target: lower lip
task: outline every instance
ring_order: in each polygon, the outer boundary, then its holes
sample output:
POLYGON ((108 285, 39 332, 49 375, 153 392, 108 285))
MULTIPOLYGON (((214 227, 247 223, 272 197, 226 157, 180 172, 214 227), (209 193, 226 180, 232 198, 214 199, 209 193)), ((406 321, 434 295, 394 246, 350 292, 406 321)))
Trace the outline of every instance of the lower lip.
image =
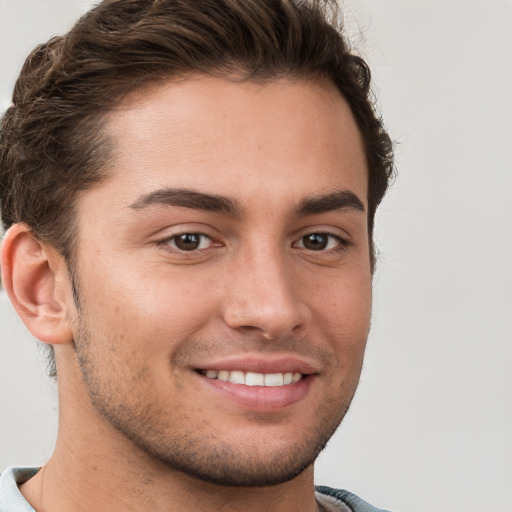
POLYGON ((315 375, 308 375, 304 377, 296 383, 287 385, 271 387, 261 386, 249 386, 241 384, 235 384, 217 379, 211 379, 198 374, 204 383, 224 397, 233 401, 242 406, 256 411, 267 412, 277 411, 290 406, 304 399, 310 390, 312 383, 315 378, 315 375))

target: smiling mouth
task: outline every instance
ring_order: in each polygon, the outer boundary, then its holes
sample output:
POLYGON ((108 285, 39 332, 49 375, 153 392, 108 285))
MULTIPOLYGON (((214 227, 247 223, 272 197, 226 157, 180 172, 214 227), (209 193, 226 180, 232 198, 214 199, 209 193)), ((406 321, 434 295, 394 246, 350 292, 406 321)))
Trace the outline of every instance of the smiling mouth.
POLYGON ((297 383, 303 378, 303 374, 295 372, 279 373, 267 373, 269 374, 250 372, 239 371, 211 370, 196 370, 202 375, 210 379, 216 380, 249 386, 276 387, 289 385, 297 383))

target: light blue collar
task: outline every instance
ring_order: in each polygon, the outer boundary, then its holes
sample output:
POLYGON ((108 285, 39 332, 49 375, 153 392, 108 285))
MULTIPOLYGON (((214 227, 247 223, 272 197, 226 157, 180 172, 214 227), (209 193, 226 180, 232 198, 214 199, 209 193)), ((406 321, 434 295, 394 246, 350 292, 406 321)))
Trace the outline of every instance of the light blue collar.
POLYGON ((12 467, 5 470, 0 476, 0 512, 36 512, 25 499, 19 490, 18 485, 27 481, 39 471, 39 468, 16 468, 12 467))

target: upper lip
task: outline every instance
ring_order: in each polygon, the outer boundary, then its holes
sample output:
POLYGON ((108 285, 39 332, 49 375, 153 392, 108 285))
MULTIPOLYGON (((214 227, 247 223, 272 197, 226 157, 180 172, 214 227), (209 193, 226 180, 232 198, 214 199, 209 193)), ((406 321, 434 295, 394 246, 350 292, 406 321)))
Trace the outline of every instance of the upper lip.
POLYGON ((279 373, 300 373, 304 375, 320 373, 317 365, 303 359, 291 356, 279 357, 244 356, 233 357, 210 361, 194 366, 194 370, 202 370, 235 371, 250 372, 266 374, 279 373))

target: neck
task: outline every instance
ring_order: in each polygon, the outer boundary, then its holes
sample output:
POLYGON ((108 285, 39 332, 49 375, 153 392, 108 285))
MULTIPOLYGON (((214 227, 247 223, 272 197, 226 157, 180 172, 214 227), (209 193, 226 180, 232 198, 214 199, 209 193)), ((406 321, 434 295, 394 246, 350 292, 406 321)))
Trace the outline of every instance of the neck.
POLYGON ((228 487, 211 484, 169 468, 160 467, 160 463, 129 462, 127 457, 121 457, 113 450, 103 456, 93 455, 85 442, 80 449, 69 450, 64 444, 57 446, 52 457, 39 473, 21 487, 21 491, 32 506, 39 512, 58 512, 70 510, 81 512, 100 510, 123 510, 134 512, 151 510, 155 512, 182 512, 196 510, 207 512, 221 511, 226 512, 243 510, 247 512, 284 511, 312 512, 318 510, 314 499, 313 468, 309 468, 299 476, 288 482, 274 486, 253 488, 245 487, 228 487))

